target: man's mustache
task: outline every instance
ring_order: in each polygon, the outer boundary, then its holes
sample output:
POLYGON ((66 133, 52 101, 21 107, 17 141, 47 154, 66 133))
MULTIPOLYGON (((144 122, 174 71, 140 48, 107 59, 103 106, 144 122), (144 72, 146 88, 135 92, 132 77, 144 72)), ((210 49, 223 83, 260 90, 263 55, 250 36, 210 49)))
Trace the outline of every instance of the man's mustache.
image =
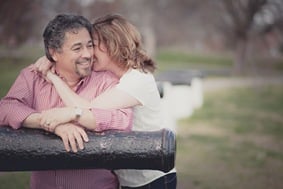
POLYGON ((92 62, 92 58, 81 58, 81 59, 76 61, 77 64, 88 62, 92 62))

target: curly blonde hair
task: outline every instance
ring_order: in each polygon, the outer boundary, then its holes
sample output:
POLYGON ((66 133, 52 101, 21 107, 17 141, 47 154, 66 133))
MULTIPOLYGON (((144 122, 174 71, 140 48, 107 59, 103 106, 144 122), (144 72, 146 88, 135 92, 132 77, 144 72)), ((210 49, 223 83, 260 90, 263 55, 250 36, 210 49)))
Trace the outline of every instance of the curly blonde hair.
POLYGON ((128 69, 129 68, 137 69, 145 73, 149 72, 153 73, 156 69, 156 65, 154 61, 146 54, 142 47, 141 36, 136 27, 120 15, 114 14, 109 14, 99 18, 94 21, 93 26, 93 30, 94 34, 98 36, 98 44, 103 43, 107 50, 108 55, 115 61, 118 62, 120 67, 128 69))

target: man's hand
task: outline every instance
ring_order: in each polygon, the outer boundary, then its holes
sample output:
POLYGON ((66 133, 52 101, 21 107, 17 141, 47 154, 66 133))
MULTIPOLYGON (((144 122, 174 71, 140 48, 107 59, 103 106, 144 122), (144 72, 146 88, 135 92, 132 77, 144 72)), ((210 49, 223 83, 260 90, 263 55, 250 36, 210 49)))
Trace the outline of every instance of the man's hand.
POLYGON ((80 150, 84 149, 84 142, 88 142, 89 140, 87 135, 84 129, 76 125, 71 123, 66 123, 68 124, 63 124, 56 127, 54 133, 60 137, 63 141, 66 151, 70 152, 72 148, 73 153, 74 152, 77 152, 79 147, 80 150))

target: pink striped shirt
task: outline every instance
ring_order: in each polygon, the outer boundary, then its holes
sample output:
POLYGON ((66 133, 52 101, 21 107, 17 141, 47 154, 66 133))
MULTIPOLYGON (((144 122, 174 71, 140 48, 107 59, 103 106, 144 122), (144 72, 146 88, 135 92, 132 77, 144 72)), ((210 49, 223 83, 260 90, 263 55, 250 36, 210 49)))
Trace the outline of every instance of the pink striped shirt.
MULTIPOLYGON (((15 129, 19 128, 26 117, 33 113, 39 112, 43 110, 55 107, 60 107, 64 106, 54 87, 28 68, 24 68, 21 72, 6 96, 0 100, 0 125, 9 125, 15 129)), ((117 188, 118 183, 116 177, 108 170, 95 169, 93 170, 66 170, 44 171, 37 171, 32 173, 31 178, 31 189, 55 189, 59 188, 70 189, 112 189, 117 188)), ((95 109, 92 110, 96 118, 97 124, 96 131, 102 131, 110 129, 126 130, 130 130, 132 125, 132 118, 133 114, 132 109, 106 110, 95 109)), ((118 79, 108 72, 93 72, 90 76, 84 78, 78 83, 76 92, 81 96, 89 100, 93 99, 107 89, 117 84, 118 79)))

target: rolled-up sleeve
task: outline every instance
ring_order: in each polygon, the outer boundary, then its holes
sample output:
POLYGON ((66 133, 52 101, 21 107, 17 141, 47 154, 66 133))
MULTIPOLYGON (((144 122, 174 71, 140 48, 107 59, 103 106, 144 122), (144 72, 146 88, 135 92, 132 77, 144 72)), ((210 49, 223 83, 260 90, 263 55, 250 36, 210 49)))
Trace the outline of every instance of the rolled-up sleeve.
POLYGON ((115 110, 106 110, 102 109, 92 108, 91 110, 95 116, 96 122, 96 126, 95 131, 101 132, 107 130, 117 130, 130 131, 132 128, 133 116, 133 112, 132 108, 119 109, 115 110))
POLYGON ((0 101, 0 125, 8 125, 17 130, 20 126, 21 128, 22 123, 30 114, 38 112, 36 110, 32 109, 33 96, 32 89, 32 82, 34 78, 33 78, 32 74, 27 71, 26 69, 21 72, 5 97, 3 97, 0 101))
POLYGON ((21 102, 20 102, 16 99, 4 98, 6 99, 1 100, 0 103, 0 125, 6 125, 10 126, 14 129, 17 129, 21 127, 22 123, 30 114, 38 112, 26 106, 21 102))

